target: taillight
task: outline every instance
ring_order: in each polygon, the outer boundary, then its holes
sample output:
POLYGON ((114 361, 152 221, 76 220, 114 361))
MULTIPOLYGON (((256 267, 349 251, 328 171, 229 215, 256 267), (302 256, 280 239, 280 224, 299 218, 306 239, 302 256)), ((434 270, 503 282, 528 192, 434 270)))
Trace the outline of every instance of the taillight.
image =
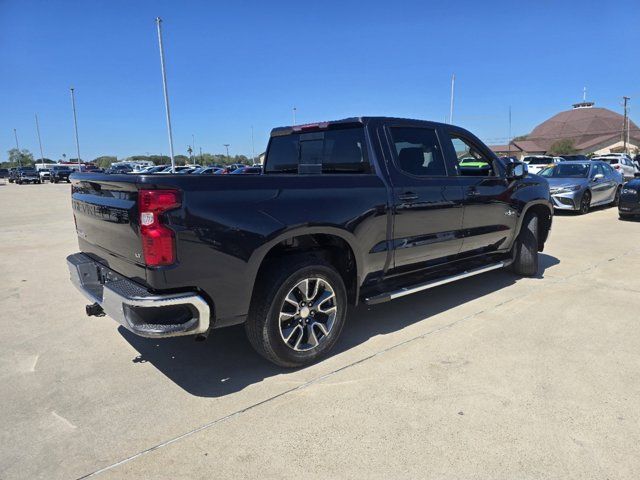
POLYGON ((161 215, 165 212, 180 206, 179 192, 175 190, 140 190, 138 196, 139 217, 143 251, 145 263, 149 266, 157 266, 170 265, 175 262, 175 239, 174 232, 161 223, 161 215))
POLYGON ((614 167, 614 169, 618 170, 619 169, 622 167, 618 164, 615 164, 614 167))

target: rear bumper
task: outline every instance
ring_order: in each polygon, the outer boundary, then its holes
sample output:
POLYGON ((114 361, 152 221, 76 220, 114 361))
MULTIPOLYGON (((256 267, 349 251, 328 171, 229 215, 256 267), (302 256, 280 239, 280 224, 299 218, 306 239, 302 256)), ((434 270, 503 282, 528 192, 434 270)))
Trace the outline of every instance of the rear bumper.
POLYGON ((89 300, 99 304, 105 313, 132 332, 140 336, 153 338, 203 334, 209 330, 210 322, 210 309, 208 303, 196 293, 158 294, 152 293, 140 285, 96 262, 83 253, 77 253, 67 257, 71 281, 89 300))

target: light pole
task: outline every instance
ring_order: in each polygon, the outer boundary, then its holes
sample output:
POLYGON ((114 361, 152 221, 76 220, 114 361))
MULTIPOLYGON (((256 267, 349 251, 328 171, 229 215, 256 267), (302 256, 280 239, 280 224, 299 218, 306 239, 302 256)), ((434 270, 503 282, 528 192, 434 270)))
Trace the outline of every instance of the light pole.
POLYGON ((452 74, 451 83, 451 88, 450 107, 449 124, 453 123, 454 100, 455 79, 455 74, 452 74))
POLYGON ((39 127, 38 117, 36 113, 35 116, 35 120, 39 145, 41 156, 41 163, 43 169, 44 167, 44 158, 42 145, 40 132, 39 127))
POLYGON ((16 148, 18 152, 18 159, 19 167, 21 167, 21 159, 22 155, 20 151, 17 134, 17 131, 14 127, 14 135, 16 144, 16 148))
POLYGON ((161 27, 162 19, 158 16, 156 19, 160 56, 164 97, 169 144, 169 148, 171 161, 171 171, 175 173, 175 163, 173 145, 173 141, 168 93, 163 46, 161 27))
POLYGON ((74 89, 72 86, 70 89, 71 95, 73 115, 74 119, 75 135, 77 154, 78 169, 80 170, 80 154, 78 134, 77 116, 76 111, 75 100, 74 89))
POLYGON ((252 152, 252 163, 255 164, 256 162, 255 154, 254 139, 254 128, 252 124, 251 129, 251 134, 252 152))
POLYGON ((294 105, 293 108, 293 126, 297 125, 296 124, 296 113, 297 109, 294 105))
POLYGON ((223 144, 224 147, 225 145, 226 151, 227 160, 230 161, 229 152, 229 148, 230 144, 223 144))

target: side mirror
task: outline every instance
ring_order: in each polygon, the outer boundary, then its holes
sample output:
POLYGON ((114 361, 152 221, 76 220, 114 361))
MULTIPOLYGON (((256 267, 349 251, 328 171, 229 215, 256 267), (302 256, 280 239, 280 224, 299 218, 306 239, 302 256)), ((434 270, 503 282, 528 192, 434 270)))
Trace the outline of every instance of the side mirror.
POLYGON ((634 175, 634 177, 640 177, 640 172, 635 172, 634 175))
POLYGON ((514 162, 506 165, 506 177, 509 179, 517 179, 525 177, 527 173, 526 165, 522 162, 514 162))
POLYGON ((594 181, 598 181, 604 178, 604 175, 600 173, 599 173, 595 175, 594 175, 593 179, 594 181))

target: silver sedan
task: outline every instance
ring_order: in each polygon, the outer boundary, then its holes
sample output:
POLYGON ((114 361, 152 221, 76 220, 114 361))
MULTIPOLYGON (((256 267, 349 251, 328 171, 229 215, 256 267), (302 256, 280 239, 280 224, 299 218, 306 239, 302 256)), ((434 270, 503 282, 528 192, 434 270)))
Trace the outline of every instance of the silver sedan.
POLYGON ((540 175, 547 179, 549 183, 551 198, 556 209, 577 211, 583 214, 588 213, 591 207, 608 204, 617 205, 619 201, 623 180, 622 175, 605 162, 597 161, 569 161, 559 163, 540 172, 540 175))

